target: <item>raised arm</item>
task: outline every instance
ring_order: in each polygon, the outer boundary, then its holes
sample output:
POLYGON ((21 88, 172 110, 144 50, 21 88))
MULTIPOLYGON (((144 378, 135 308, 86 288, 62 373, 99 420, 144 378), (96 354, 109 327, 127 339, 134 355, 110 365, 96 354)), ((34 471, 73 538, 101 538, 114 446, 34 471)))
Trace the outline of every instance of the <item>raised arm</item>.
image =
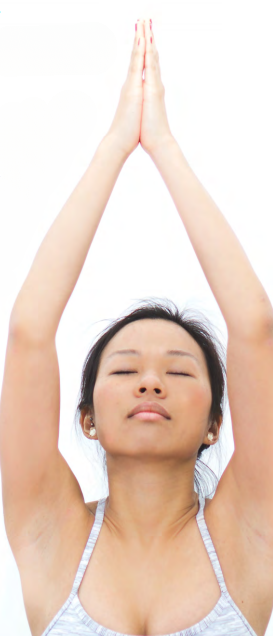
POLYGON ((144 60, 144 40, 136 34, 127 78, 122 88, 120 99, 112 125, 97 149, 89 166, 47 233, 38 251, 25 281, 16 299, 11 313, 0 408, 0 457, 5 523, 10 542, 15 550, 25 542, 35 541, 47 519, 70 508, 72 502, 83 500, 78 483, 58 449, 60 398, 59 370, 55 342, 55 337, 62 314, 76 284, 101 218, 120 171, 130 154, 138 146, 142 106, 142 76, 144 60))
POLYGON ((38 251, 26 280, 21 289, 13 307, 10 323, 10 332, 19 329, 29 332, 33 338, 43 339, 55 336, 62 314, 76 284, 101 218, 120 171, 129 156, 139 144, 140 128, 143 98, 142 77, 144 62, 145 40, 143 34, 136 32, 127 77, 121 91, 120 99, 113 122, 108 133, 102 141, 85 173, 65 204, 49 230, 38 251))
POLYGON ((258 335, 261 330, 268 333, 273 324, 273 309, 269 299, 238 239, 228 222, 211 197, 188 164, 175 138, 171 137, 155 149, 151 156, 161 175, 172 197, 178 212, 188 234, 197 257, 226 322, 229 335, 235 335, 243 337, 258 335))
POLYGON ((101 218, 125 159, 125 155, 121 152, 117 145, 114 137, 107 135, 102 141, 97 149, 93 158, 86 171, 48 231, 36 255, 29 273, 16 299, 12 312, 10 322, 10 333, 20 331, 34 339, 48 340, 54 338, 63 312, 77 282, 101 218))
POLYGON ((146 43, 144 97, 140 139, 142 147, 149 155, 158 169, 172 197, 204 273, 225 319, 229 333, 247 335, 273 323, 273 309, 266 293, 255 273, 242 247, 228 222, 189 165, 170 129, 165 106, 165 90, 161 77, 158 52, 156 47, 154 35, 146 22, 146 43))
POLYGON ((146 26, 145 84, 141 134, 141 144, 156 165, 171 195, 207 280, 223 315, 228 329, 227 364, 227 384, 235 447, 235 451, 218 487, 227 506, 231 503, 238 517, 258 534, 273 551, 273 465, 272 461, 273 439, 273 308, 264 288, 254 271, 239 241, 226 219, 190 167, 169 128, 164 101, 165 90, 161 80, 158 55, 153 38, 151 43, 148 24, 146 26))

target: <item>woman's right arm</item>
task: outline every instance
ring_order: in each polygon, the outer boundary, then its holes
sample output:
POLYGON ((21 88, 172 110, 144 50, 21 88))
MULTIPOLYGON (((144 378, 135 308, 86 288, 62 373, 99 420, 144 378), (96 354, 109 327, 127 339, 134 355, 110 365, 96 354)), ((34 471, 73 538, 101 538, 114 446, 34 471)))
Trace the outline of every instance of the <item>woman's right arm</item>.
POLYGON ((89 166, 47 233, 37 253, 27 277, 16 299, 11 313, 0 407, 0 455, 5 526, 13 553, 22 555, 22 547, 36 542, 46 528, 49 533, 62 523, 86 513, 81 490, 76 478, 58 449, 60 402, 59 368, 55 343, 55 337, 62 314, 76 284, 92 241, 117 178, 128 157, 139 144, 143 97, 143 74, 145 50, 144 23, 139 21, 135 35, 130 64, 112 125, 100 144, 89 166))
POLYGON ((102 140, 87 170, 50 228, 38 251, 31 268, 14 304, 10 320, 0 407, 0 456, 5 527, 15 557, 25 547, 37 540, 51 519, 51 524, 57 525, 56 514, 61 519, 67 519, 66 511, 76 508, 84 512, 83 496, 76 478, 58 449, 60 402, 60 390, 59 369, 55 341, 55 336, 62 313, 76 284, 100 220, 120 171, 127 158, 116 144, 114 136, 108 135, 102 140))
POLYGON ((28 275, 17 297, 13 307, 10 319, 9 331, 11 335, 16 334, 35 341, 47 341, 55 337, 62 314, 73 291, 82 269, 101 218, 119 174, 127 158, 120 148, 114 135, 107 134, 98 147, 93 158, 86 171, 48 231, 36 255, 28 275))

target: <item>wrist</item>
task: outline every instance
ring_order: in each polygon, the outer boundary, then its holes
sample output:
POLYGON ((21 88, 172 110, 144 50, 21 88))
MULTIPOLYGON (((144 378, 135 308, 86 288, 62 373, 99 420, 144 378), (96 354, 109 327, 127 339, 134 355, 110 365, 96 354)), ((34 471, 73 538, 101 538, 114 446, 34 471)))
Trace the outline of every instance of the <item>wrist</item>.
POLYGON ((124 151, 121 146, 117 137, 114 133, 107 133, 103 139, 100 145, 105 148, 106 148, 108 152, 110 152, 112 156, 117 158, 121 163, 122 165, 125 163, 129 156, 129 154, 124 151))
POLYGON ((165 137, 158 141, 158 142, 148 153, 151 159, 155 162, 156 162, 157 158, 164 156, 171 151, 176 147, 178 146, 176 139, 170 134, 169 134, 165 136, 165 137))

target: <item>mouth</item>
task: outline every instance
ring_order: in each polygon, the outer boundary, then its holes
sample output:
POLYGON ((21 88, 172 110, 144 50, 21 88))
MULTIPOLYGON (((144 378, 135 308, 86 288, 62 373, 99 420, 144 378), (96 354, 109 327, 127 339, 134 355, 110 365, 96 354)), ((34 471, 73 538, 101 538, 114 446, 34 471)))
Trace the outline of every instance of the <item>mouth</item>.
POLYGON ((158 413, 151 411, 141 411, 130 417, 145 421, 156 421, 162 419, 167 419, 166 417, 158 413))
POLYGON ((163 406, 155 402, 146 402, 136 406, 129 414, 128 417, 136 417, 143 420, 145 419, 152 420, 162 419, 163 416, 166 419, 171 419, 169 414, 163 406))

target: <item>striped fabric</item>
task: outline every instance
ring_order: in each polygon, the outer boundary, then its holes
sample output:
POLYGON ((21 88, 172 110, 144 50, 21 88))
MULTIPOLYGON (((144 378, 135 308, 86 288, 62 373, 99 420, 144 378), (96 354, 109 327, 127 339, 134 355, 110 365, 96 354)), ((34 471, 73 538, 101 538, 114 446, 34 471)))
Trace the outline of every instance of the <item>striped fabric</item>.
MULTIPOLYGON (((257 635, 232 599, 227 590, 218 558, 211 539, 203 514, 205 502, 204 496, 199 495, 199 510, 196 516, 197 523, 221 590, 221 596, 214 608, 205 618, 191 627, 165 636, 194 636, 202 632, 202 636, 242 636, 257 635)), ((98 634, 102 636, 128 636, 104 627, 92 619, 86 612, 81 604, 77 593, 102 526, 106 498, 102 498, 98 502, 94 521, 69 597, 44 631, 42 636, 94 636, 98 634)))

